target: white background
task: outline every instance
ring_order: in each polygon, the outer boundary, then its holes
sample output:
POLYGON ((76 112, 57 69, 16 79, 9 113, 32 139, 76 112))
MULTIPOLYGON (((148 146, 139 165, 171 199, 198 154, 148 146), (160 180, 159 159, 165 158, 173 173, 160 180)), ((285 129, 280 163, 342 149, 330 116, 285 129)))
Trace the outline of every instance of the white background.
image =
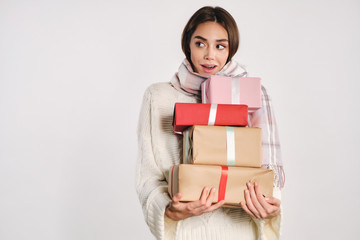
POLYGON ((283 194, 284 219, 282 232, 284 239, 355 239, 358 235, 359 198, 360 194, 359 127, 360 91, 360 2, 348 0, 336 1, 253 1, 136 1, 85 0, 59 1, 1 1, 0 6, 0 240, 27 239, 42 240, 59 239, 153 239, 143 219, 141 208, 135 192, 136 126, 143 92, 151 83, 169 81, 184 57, 180 45, 181 32, 190 16, 203 5, 220 5, 229 11, 237 21, 241 36, 241 47, 234 59, 247 66, 251 76, 261 76, 272 97, 278 122, 286 173, 286 184, 283 194))

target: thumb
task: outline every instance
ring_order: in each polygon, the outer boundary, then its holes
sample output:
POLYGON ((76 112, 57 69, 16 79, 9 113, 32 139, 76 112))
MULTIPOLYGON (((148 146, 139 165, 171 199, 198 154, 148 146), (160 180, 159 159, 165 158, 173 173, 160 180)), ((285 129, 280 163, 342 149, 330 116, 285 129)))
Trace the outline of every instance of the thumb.
POLYGON ((271 197, 265 197, 266 202, 268 202, 268 203, 276 206, 280 206, 281 201, 279 199, 269 196, 271 197))
POLYGON ((178 203, 182 197, 182 194, 180 193, 178 193, 174 195, 172 199, 172 200, 174 203, 178 203))

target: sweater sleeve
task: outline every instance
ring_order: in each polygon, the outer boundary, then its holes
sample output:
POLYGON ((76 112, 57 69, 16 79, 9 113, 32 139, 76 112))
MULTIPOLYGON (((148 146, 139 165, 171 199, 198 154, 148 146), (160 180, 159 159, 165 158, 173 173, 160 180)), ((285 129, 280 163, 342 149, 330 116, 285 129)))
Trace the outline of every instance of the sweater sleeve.
POLYGON ((138 141, 138 158, 136 170, 136 187, 138 196, 142 207, 145 220, 154 236, 158 239, 164 239, 164 217, 165 209, 171 200, 170 199, 167 192, 167 183, 163 173, 156 163, 153 151, 151 128, 151 90, 147 89, 144 95, 143 101, 139 118, 137 133, 138 141))

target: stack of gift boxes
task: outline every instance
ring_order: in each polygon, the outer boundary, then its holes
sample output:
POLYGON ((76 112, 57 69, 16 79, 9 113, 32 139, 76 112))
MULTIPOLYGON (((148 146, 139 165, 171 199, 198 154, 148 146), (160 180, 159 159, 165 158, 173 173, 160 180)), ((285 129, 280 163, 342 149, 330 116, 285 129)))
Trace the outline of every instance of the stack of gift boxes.
POLYGON ((235 78, 220 76, 212 76, 201 85, 202 103, 176 103, 174 109, 173 123, 174 133, 183 135, 183 155, 182 164, 172 166, 169 171, 169 184, 168 191, 172 198, 177 192, 181 192, 183 202, 198 200, 205 186, 216 188, 216 194, 214 202, 225 200, 225 206, 238 207, 240 202, 244 200, 244 192, 247 182, 256 182, 260 185, 262 192, 265 196, 272 196, 273 182, 273 171, 261 168, 262 162, 262 148, 261 129, 248 127, 248 112, 254 111, 261 108, 261 87, 260 78, 241 77, 235 78))

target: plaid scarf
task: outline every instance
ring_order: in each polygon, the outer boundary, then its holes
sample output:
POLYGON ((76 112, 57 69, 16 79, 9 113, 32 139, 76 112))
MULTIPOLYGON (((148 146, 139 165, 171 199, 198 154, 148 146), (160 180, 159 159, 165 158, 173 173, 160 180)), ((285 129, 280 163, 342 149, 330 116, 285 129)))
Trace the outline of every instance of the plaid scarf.
MULTIPOLYGON (((171 84, 179 91, 187 95, 194 95, 199 98, 201 95, 200 87, 202 82, 206 80, 210 76, 203 76, 193 71, 190 63, 185 59, 180 66, 178 71, 175 75, 171 80, 171 84)), ((234 61, 229 61, 219 72, 214 75, 219 75, 233 77, 240 77, 247 76, 247 73, 243 66, 240 65, 234 61)))
POLYGON ((264 86, 262 86, 261 89, 262 107, 248 115, 248 127, 256 127, 262 129, 262 146, 263 156, 262 167, 273 170, 274 174, 274 186, 278 187, 283 188, 285 181, 285 173, 283 167, 282 159, 281 150, 277 126, 273 109, 271 100, 264 86))

